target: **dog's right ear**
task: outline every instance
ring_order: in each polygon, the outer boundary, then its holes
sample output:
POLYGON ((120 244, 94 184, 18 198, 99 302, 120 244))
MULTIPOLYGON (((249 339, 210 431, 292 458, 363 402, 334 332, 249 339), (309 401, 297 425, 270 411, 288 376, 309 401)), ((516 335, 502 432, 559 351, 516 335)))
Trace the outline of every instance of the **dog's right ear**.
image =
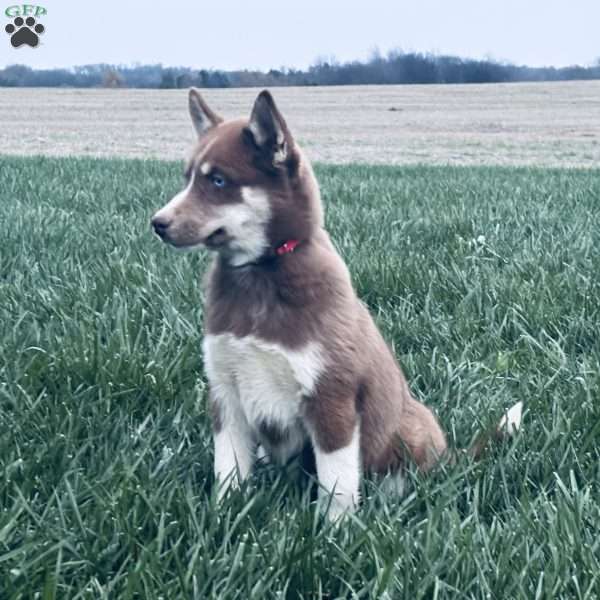
POLYGON ((189 92, 189 110, 193 125, 198 135, 202 135, 205 131, 217 125, 224 120, 210 109, 196 88, 191 88, 189 92))

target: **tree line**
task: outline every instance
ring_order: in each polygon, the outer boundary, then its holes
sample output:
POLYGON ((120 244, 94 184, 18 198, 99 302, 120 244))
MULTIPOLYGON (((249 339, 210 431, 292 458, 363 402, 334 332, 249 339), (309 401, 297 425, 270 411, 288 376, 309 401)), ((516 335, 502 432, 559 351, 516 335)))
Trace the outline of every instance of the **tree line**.
POLYGON ((375 51, 368 60, 341 63, 333 59, 319 59, 307 69, 280 68, 267 71, 241 70, 192 69, 185 67, 165 67, 160 64, 127 66, 103 64, 84 65, 66 69, 33 69, 24 65, 10 65, 0 71, 0 87, 116 87, 173 89, 194 86, 204 88, 300 86, 322 85, 465 83, 477 83, 600 79, 600 58, 593 66, 545 67, 529 67, 489 60, 464 59, 456 56, 437 55, 394 50, 383 56, 375 51))

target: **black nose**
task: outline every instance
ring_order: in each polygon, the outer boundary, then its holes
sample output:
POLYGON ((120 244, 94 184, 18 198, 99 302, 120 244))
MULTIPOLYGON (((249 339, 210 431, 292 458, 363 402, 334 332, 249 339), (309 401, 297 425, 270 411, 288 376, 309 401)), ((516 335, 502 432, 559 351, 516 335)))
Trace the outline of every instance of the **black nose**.
POLYGON ((155 233, 161 237, 164 237, 168 228, 170 224, 170 221, 160 217, 154 217, 151 222, 154 229, 155 233))

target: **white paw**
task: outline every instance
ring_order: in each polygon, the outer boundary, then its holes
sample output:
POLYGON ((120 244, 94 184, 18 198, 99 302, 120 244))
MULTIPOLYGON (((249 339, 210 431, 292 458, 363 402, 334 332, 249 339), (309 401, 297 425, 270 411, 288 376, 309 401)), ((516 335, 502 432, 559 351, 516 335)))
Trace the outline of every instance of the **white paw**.
POLYGON ((347 515, 354 513, 358 505, 358 498, 350 494, 335 493, 332 495, 323 490, 320 490, 318 504, 320 510, 326 513, 327 518, 331 521, 335 521, 347 515))
POLYGON ((257 460, 263 464, 269 464, 271 461, 270 456, 262 444, 259 444, 256 452, 256 456, 257 460))
POLYGON ((230 491, 239 489, 239 482, 236 471, 232 471, 228 476, 224 477, 217 476, 215 480, 217 487, 217 500, 220 504, 230 491))

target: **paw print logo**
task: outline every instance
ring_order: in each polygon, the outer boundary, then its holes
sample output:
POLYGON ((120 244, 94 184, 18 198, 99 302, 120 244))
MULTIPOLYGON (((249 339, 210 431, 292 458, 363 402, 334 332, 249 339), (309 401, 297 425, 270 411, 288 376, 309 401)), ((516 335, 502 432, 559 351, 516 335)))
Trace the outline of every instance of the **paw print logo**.
POLYGON ((7 34, 11 35, 10 41, 13 47, 17 48, 25 44, 33 48, 37 47, 39 43, 39 34, 42 34, 45 30, 44 26, 38 22, 36 25, 36 20, 30 16, 25 20, 20 16, 15 18, 13 22, 6 25, 5 30, 7 34))

